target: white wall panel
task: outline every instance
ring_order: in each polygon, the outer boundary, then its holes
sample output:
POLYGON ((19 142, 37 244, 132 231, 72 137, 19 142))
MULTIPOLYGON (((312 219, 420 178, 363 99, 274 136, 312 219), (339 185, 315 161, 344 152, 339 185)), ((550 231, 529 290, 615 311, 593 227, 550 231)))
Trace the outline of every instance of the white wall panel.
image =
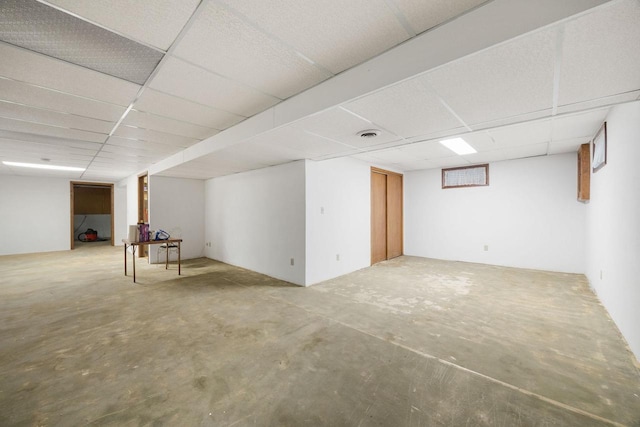
POLYGON ((3 176, 0 180, 0 234, 2 241, 0 248, 0 255, 55 251, 70 250, 70 185, 68 179, 31 177, 3 176))
POLYGON ((212 246, 206 248, 205 256, 300 285, 305 284, 305 162, 301 161, 278 166, 207 180, 205 186, 206 200, 205 217, 206 242, 211 242, 212 246), (295 265, 290 265, 293 257, 295 265))
POLYGON ((640 301, 640 172, 637 160, 640 156, 640 101, 613 108, 607 119, 607 164, 591 176, 591 199, 586 209, 587 276, 591 285, 626 339, 637 359, 640 360, 640 311, 637 306, 640 301))
POLYGON ((354 159, 343 158, 319 162, 307 161, 306 182, 306 284, 310 285, 366 267, 370 265, 370 169, 368 164, 354 159))
POLYGON ((490 163, 490 185, 485 187, 448 189, 441 189, 441 169, 405 173, 405 254, 416 256, 574 273, 584 273, 584 242, 585 206, 576 201, 576 155, 572 154, 490 163))
MULTIPOLYGON (((173 231, 172 237, 180 237, 184 240, 181 245, 181 259, 189 259, 202 257, 204 249, 204 214, 205 204, 204 181, 200 180, 154 176, 149 177, 149 200, 150 230, 162 229, 171 233, 173 231)), ((165 253, 161 253, 158 259, 158 246, 149 246, 150 263, 158 261, 162 263, 165 259, 165 253)), ((176 254, 171 253, 170 261, 178 259, 176 254)))

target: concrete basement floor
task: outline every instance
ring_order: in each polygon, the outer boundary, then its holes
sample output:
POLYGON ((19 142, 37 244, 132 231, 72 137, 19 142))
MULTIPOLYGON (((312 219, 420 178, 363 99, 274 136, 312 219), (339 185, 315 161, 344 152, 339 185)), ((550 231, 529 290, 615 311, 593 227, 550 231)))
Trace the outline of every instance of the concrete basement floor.
POLYGON ((637 365, 615 326, 582 276, 408 257, 397 258, 307 289, 208 259, 186 260, 179 278, 175 268, 138 263, 138 285, 123 275, 122 248, 96 244, 65 252, 0 257, 0 426, 47 426, 90 425, 123 426, 298 426, 302 425, 361 426, 537 426, 640 425, 640 377, 637 365))

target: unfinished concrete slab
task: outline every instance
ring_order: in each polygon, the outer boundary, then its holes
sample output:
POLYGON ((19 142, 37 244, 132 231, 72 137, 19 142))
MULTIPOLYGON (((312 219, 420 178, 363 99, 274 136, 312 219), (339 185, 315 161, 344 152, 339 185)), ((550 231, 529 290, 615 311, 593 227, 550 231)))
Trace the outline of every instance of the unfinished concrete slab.
POLYGON ((138 284, 123 275, 121 248, 93 246, 70 252, 0 257, 0 378, 0 425, 224 425, 363 425, 512 425, 632 425, 640 423, 640 374, 620 335, 582 276, 402 257, 305 289, 269 277, 206 259, 185 261, 181 277, 161 266, 138 264, 138 284))

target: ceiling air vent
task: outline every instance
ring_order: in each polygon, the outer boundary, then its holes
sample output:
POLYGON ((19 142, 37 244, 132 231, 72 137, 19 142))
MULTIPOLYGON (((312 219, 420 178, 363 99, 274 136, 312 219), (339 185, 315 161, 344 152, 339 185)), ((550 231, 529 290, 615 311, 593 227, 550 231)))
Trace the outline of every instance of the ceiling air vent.
POLYGON ((363 138, 369 139, 377 137, 381 132, 381 131, 373 129, 368 129, 370 130, 364 130, 357 133, 357 135, 363 138))

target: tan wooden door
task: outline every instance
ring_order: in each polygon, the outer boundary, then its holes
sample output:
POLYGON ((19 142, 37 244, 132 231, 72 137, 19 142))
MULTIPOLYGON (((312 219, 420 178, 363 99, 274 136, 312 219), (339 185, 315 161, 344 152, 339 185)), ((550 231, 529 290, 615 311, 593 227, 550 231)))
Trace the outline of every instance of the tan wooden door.
POLYGON ((403 195, 402 175, 372 167, 371 180, 371 264, 400 256, 403 252, 403 218, 402 203, 403 195))
POLYGON ((387 214, 386 210, 387 176, 383 174, 372 171, 371 180, 371 265, 387 259, 387 214))

